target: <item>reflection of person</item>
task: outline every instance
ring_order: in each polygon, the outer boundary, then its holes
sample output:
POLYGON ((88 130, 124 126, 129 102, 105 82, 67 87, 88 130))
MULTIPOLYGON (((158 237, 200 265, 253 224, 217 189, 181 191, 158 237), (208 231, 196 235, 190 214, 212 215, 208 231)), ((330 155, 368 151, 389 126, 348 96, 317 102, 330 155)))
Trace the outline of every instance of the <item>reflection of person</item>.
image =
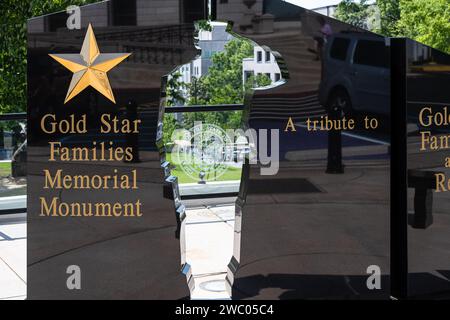
POLYGON ((323 48, 327 41, 328 37, 332 35, 332 30, 331 26, 327 22, 325 18, 321 16, 317 16, 317 20, 321 26, 319 31, 321 35, 314 36, 315 44, 315 49, 309 49, 309 50, 317 55, 315 59, 316 60, 320 60, 322 55, 323 48))

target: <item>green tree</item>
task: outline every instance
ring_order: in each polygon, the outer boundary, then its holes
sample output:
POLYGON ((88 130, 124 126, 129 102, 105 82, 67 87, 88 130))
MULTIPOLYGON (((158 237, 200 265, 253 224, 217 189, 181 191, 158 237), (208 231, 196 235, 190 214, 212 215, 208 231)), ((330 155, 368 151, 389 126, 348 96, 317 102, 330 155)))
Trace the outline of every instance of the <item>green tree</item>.
POLYGON ((373 24, 371 31, 390 37, 400 36, 401 37, 407 37, 450 54, 450 4, 449 0, 376 0, 376 6, 378 12, 369 4, 367 0, 363 0, 358 3, 356 0, 344 0, 339 4, 335 14, 336 18, 347 23, 363 28, 368 29, 370 20, 379 19, 378 23, 373 24))
POLYGON ((379 10, 379 28, 372 30, 386 36, 396 36, 398 33, 397 23, 400 18, 401 11, 400 10, 400 0, 377 0, 376 4, 379 10))
POLYGON ((165 113, 164 116, 163 137, 163 141, 164 145, 168 145, 172 140, 172 135, 175 130, 179 128, 180 128, 180 126, 176 120, 174 114, 165 113))
POLYGON ((182 76, 180 72, 176 72, 172 74, 171 74, 167 81, 166 87, 167 101, 167 106, 171 106, 182 105, 186 102, 186 100, 183 94, 183 90, 185 87, 185 83, 180 80, 181 76, 182 76))
POLYGON ((367 23, 370 13, 370 9, 369 11, 370 6, 367 0, 361 0, 360 2, 356 2, 353 0, 342 0, 337 7, 334 15, 336 19, 352 25, 359 28, 367 29, 368 27, 367 23))
POLYGON ((208 101, 204 101, 208 104, 234 104, 243 102, 244 92, 242 77, 242 59, 254 56, 253 55, 253 45, 248 41, 240 39, 234 39, 227 43, 224 51, 215 53, 212 57, 212 64, 203 80, 204 88, 208 93, 208 101))
POLYGON ((255 76, 253 75, 248 78, 245 84, 245 91, 250 90, 253 88, 257 88, 261 87, 268 86, 272 83, 271 79, 265 74, 258 74, 255 76))
MULTIPOLYGON (((251 78, 244 87, 242 73, 242 59, 253 56, 253 45, 248 41, 241 39, 232 39, 225 47, 224 51, 216 53, 211 58, 212 62, 207 74, 199 78, 192 77, 191 83, 185 84, 178 83, 180 87, 185 86, 189 98, 185 101, 187 105, 205 105, 228 104, 238 104, 243 103, 244 94, 247 89, 254 86, 265 86, 271 83, 270 79, 265 75, 260 75, 255 79, 251 78)), ((241 127, 241 112, 237 111, 231 111, 227 112, 205 112, 183 113, 183 128, 192 128, 195 121, 201 121, 205 123, 217 125, 224 129, 235 129, 241 127)), ((164 129, 168 137, 175 128, 171 123, 166 128, 166 119, 164 129)), ((170 92, 177 92, 173 88, 170 92)), ((173 100, 172 96, 169 100, 173 100)))
POLYGON ((80 5, 97 1, 93 0, 30 0, 26 1, 8 0, 0 0, 0 24, 1 28, 0 41, 0 113, 17 112, 22 112, 26 110, 26 37, 26 23, 29 18, 67 9, 65 8, 70 5, 80 5))
POLYGON ((205 78, 203 77, 198 78, 196 77, 192 77, 191 79, 191 83, 187 84, 186 85, 187 89, 187 93, 189 97, 188 101, 188 105, 202 105, 209 104, 210 99, 210 95, 209 88, 205 83, 205 78))
POLYGON ((399 35, 408 37, 442 51, 450 54, 450 5, 449 0, 400 0, 400 18, 397 25, 399 35))

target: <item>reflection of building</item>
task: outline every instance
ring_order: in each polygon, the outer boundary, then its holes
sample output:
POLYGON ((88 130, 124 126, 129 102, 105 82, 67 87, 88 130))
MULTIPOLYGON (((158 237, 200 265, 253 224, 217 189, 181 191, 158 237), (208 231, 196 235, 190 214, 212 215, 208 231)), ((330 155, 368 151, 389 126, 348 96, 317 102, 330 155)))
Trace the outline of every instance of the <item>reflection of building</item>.
POLYGON ((311 10, 313 11, 329 17, 334 17, 334 14, 336 10, 337 6, 338 5, 328 5, 330 6, 325 6, 312 9, 311 10))
POLYGON ((432 53, 432 49, 420 43, 416 42, 410 41, 407 46, 407 50, 409 62, 415 64, 429 62, 431 59, 432 53))
MULTIPOLYGON (((51 48, 52 52, 60 52, 63 46, 71 53, 78 52, 87 26, 91 22, 100 47, 103 52, 125 52, 133 54, 127 59, 128 64, 123 64, 119 67, 126 76, 117 77, 118 73, 112 73, 109 80, 117 93, 122 91, 133 92, 134 99, 140 104, 148 103, 148 95, 159 96, 161 76, 149 76, 149 74, 165 74, 167 69, 171 66, 184 64, 195 56, 196 51, 193 41, 194 27, 192 21, 206 19, 206 1, 176 0, 165 1, 149 0, 110 0, 80 7, 81 30, 68 30, 66 25, 69 15, 66 11, 30 19, 27 26, 29 35, 29 50, 41 50, 43 55, 51 48), (144 77, 148 81, 141 81, 144 77)), ((118 94, 120 104, 120 94, 118 94)))
POLYGON ((246 26, 252 25, 252 19, 255 17, 253 16, 262 14, 263 10, 263 0, 248 1, 238 0, 212 0, 216 2, 217 10, 217 17, 227 17, 228 21, 233 21, 237 23, 241 26, 246 26), (247 1, 248 5, 246 3, 247 1))
MULTIPOLYGON (((110 0, 80 7, 81 11, 81 27, 84 28, 91 22, 96 28, 101 27, 126 26, 159 26, 171 24, 188 23, 203 19, 207 16, 207 0, 172 0, 160 1, 138 0, 110 0)), ((28 25, 28 29, 30 33, 55 31, 59 28, 65 27, 68 15, 64 12, 54 14, 29 20, 28 25)))
POLYGON ((212 31, 207 31, 203 30, 199 31, 198 40, 198 46, 201 50, 201 55, 191 62, 182 66, 179 70, 182 76, 181 80, 185 83, 191 83, 191 78, 194 77, 198 78, 205 75, 212 63, 212 57, 215 53, 224 51, 226 44, 234 37, 225 31, 227 26, 225 23, 212 23, 212 31))
POLYGON ((281 80, 281 72, 279 67, 274 56, 269 49, 259 46, 254 46, 254 56, 250 58, 243 59, 243 80, 244 84, 251 76, 256 76, 260 74, 264 74, 274 82, 281 80))

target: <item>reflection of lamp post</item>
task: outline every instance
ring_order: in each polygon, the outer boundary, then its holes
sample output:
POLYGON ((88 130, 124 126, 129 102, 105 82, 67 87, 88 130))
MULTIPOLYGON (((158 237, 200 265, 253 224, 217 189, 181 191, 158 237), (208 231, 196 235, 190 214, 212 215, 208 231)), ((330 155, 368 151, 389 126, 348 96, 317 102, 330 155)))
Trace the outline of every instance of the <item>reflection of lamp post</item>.
POLYGON ((256 2, 256 0, 243 0, 242 4, 243 3, 246 7, 242 11, 243 16, 240 25, 240 30, 245 31, 252 28, 252 21, 254 17, 255 13, 253 9, 252 8, 256 2))
MULTIPOLYGON (((327 168, 326 173, 331 174, 340 174, 344 173, 344 167, 342 163, 342 137, 341 130, 333 130, 328 131, 328 155, 327 168)), ((342 110, 339 106, 335 105, 331 107, 328 113, 329 118, 332 120, 341 120, 342 116, 342 110)))
POLYGON ((204 171, 200 171, 199 174, 200 182, 199 180, 198 184, 206 184, 205 180, 204 182, 205 173, 204 171))
POLYGON ((193 76, 191 81, 192 81, 193 88, 192 93, 192 95, 194 99, 193 98, 194 105, 197 105, 198 104, 197 99, 198 95, 197 88, 197 77, 193 76))
POLYGON ((256 0, 243 0, 243 2, 247 7, 249 10, 256 2, 256 0))

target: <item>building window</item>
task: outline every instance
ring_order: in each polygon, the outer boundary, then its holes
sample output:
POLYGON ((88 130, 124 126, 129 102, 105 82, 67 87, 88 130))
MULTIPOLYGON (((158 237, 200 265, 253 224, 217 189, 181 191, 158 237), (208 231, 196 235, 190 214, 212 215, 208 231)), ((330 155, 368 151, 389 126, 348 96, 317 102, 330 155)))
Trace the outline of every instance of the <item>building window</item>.
POLYGON ((244 74, 244 81, 246 82, 251 78, 249 77, 253 76, 253 72, 251 71, 245 71, 244 74))
POLYGON ((262 62, 262 52, 261 51, 257 51, 257 62, 260 63, 262 62))
POLYGON ((266 51, 265 54, 265 60, 266 62, 270 62, 271 58, 270 52, 268 51, 266 51))
POLYGON ((280 81, 281 80, 281 76, 280 73, 275 73, 275 82, 280 81))
POLYGON ((265 73, 265 74, 268 78, 269 79, 271 80, 271 74, 269 73, 265 73))

